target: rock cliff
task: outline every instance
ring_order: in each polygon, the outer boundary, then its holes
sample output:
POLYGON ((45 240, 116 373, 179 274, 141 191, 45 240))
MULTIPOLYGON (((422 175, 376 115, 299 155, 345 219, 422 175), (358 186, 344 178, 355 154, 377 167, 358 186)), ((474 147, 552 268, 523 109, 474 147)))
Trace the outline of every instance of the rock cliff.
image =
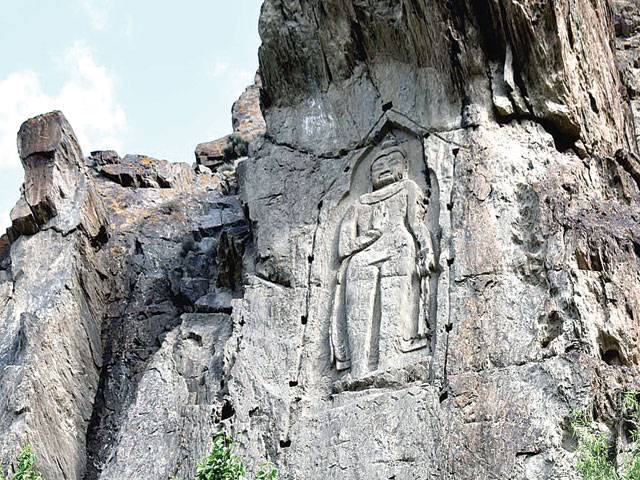
POLYGON ((252 468, 266 458, 277 465, 283 479, 577 479, 575 443, 569 424, 573 411, 586 411, 613 442, 612 457, 621 462, 631 442, 619 413, 621 393, 639 387, 640 167, 636 137, 639 10, 636 2, 475 0, 434 1, 266 0, 261 14, 260 84, 249 88, 235 110, 234 130, 252 131, 247 158, 223 158, 198 146, 196 167, 112 152, 94 152, 84 159, 71 129, 59 112, 26 121, 19 133, 19 152, 25 168, 25 185, 0 252, 0 457, 6 464, 25 441, 35 445, 47 478, 96 480, 190 478, 213 433, 223 429, 233 434, 252 468), (254 114, 259 96, 266 125, 254 114))

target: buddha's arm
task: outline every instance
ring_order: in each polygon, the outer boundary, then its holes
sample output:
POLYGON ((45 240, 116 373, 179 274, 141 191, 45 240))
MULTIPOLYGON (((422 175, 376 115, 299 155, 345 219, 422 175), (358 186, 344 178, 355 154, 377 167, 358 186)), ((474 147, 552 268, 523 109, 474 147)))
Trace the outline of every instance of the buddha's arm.
POLYGON ((341 224, 339 236, 339 257, 343 259, 355 253, 364 249, 376 241, 381 235, 380 231, 373 229, 368 231, 363 234, 359 235, 357 224, 357 207, 351 206, 347 212, 341 224))
POLYGON ((430 232, 427 227, 426 213, 424 205, 424 197, 415 183, 409 182, 408 195, 407 222, 412 232, 418 243, 420 255, 420 259, 425 262, 426 268, 430 270, 435 269, 434 249, 430 232))

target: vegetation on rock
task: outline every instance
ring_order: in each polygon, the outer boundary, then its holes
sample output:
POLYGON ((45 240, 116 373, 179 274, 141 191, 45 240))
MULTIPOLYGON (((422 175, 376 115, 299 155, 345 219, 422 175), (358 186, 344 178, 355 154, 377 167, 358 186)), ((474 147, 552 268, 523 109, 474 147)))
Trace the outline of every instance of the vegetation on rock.
MULTIPOLYGON (((231 437, 224 433, 220 433, 214 437, 211 451, 197 466, 195 480, 245 480, 246 468, 241 458, 234 454, 233 441, 231 437)), ((266 463, 259 468, 254 480, 278 480, 278 472, 274 465, 270 463, 266 463)), ((172 480, 178 480, 175 476, 172 480)))
POLYGON ((17 468, 13 474, 13 476, 5 476, 1 470, 0 472, 0 480, 44 480, 44 478, 38 471, 35 466, 36 461, 36 457, 31 446, 27 445, 22 450, 18 456, 17 461, 17 468))
POLYGON ((248 152, 248 142, 235 132, 229 137, 230 141, 229 145, 224 149, 224 155, 226 159, 233 159, 242 157, 247 156, 248 152))
POLYGON ((573 416, 571 424, 572 431, 578 442, 578 460, 576 466, 578 471, 584 480, 640 480, 640 403, 638 399, 639 392, 631 390, 623 395, 622 410, 623 419, 630 427, 629 431, 632 443, 630 458, 623 466, 620 474, 610 454, 612 448, 607 434, 599 429, 593 421, 588 420, 584 412, 576 412, 573 416))

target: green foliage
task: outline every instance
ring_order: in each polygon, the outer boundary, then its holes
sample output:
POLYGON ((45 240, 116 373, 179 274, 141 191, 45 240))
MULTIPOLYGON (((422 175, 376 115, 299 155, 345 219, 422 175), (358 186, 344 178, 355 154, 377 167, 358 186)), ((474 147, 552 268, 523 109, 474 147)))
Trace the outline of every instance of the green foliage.
POLYGON ((586 417, 583 412, 577 412, 572 419, 571 427, 575 436, 578 441, 578 447, 577 451, 578 455, 577 470, 582 476, 584 480, 618 480, 618 476, 612 463, 609 459, 609 451, 610 445, 607 437, 604 433, 597 431, 593 424, 587 421, 586 417))
POLYGON ((626 391, 623 397, 623 413, 626 419, 632 426, 630 433, 633 444, 632 457, 624 477, 627 480, 640 480, 640 402, 638 399, 640 392, 634 390, 626 391))
POLYGON ((625 467, 622 476, 617 472, 616 467, 609 455, 611 447, 607 435, 597 429, 593 422, 588 421, 584 412, 578 412, 573 415, 571 425, 574 435, 578 441, 578 461, 576 467, 584 480, 640 480, 640 403, 638 399, 640 392, 632 390, 624 393, 622 401, 622 413, 625 419, 631 426, 630 432, 632 443, 631 458, 625 467))
POLYGON ((278 472, 274 465, 270 463, 266 463, 261 466, 256 475, 255 480, 278 480, 278 472))
POLYGON ((246 470, 240 458, 233 454, 233 440, 223 432, 214 437, 211 453, 197 466, 197 473, 194 480, 240 480, 244 477, 246 470))
POLYGON ((242 157, 247 156, 248 152, 248 142, 243 139, 239 134, 235 133, 229 137, 230 141, 229 145, 225 148, 224 153, 225 159, 230 160, 242 157))
MULTIPOLYGON (((241 459, 233 453, 233 439, 224 433, 220 433, 214 437, 211 452, 198 464, 196 474, 195 480, 245 480, 246 469, 241 459)), ((278 472, 274 465, 270 463, 265 463, 259 469, 255 476, 255 480, 278 480, 278 472)), ((176 476, 169 480, 178 480, 176 476)))
POLYGON ((3 473, 0 470, 0 480, 44 480, 44 478, 38 471, 35 466, 36 461, 36 457, 31 446, 27 444, 20 453, 17 459, 17 468, 12 477, 5 477, 3 473))

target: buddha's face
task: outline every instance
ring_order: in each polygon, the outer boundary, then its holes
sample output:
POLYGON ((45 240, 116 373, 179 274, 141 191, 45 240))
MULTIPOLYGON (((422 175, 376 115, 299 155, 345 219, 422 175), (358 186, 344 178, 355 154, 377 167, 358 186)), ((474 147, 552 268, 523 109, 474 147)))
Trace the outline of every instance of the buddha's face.
POLYGON ((398 181, 404 178, 405 170, 405 160, 403 156, 400 152, 393 152, 389 154, 375 159, 371 166, 371 173, 372 183, 375 190, 379 189, 390 184, 398 181))

